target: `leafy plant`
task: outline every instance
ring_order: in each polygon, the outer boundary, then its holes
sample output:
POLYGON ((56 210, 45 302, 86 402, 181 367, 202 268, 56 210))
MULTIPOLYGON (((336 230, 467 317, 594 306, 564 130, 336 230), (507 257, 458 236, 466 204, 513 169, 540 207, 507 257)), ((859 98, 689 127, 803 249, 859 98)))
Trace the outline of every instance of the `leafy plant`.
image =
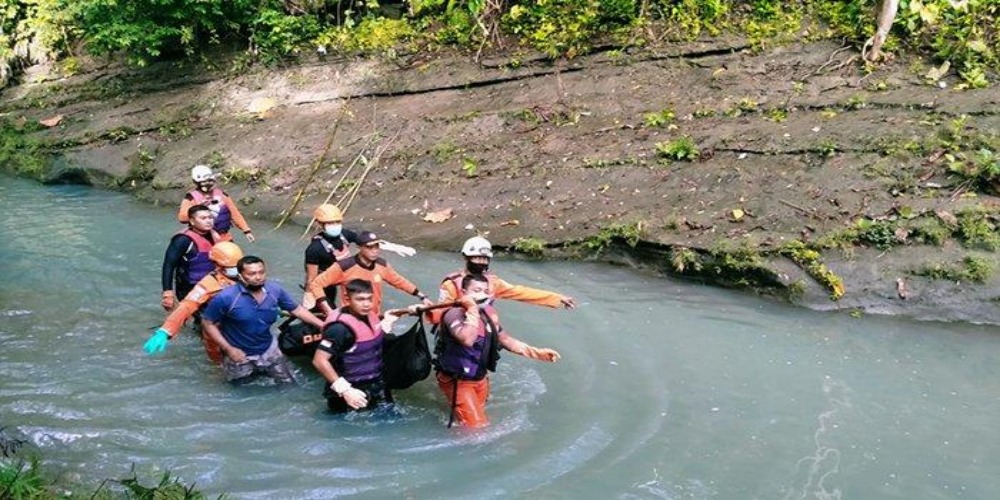
POLYGON ((541 257, 544 253, 546 242, 540 238, 534 237, 520 237, 513 240, 512 245, 514 250, 532 257, 541 257))
POLYGON ((675 113, 670 108, 666 108, 660 111, 645 114, 643 118, 643 122, 646 127, 662 127, 674 121, 675 117, 675 113))
POLYGON ((657 155, 668 160, 679 161, 694 161, 698 159, 700 155, 700 151, 697 146, 691 138, 687 136, 683 136, 673 141, 657 143, 655 147, 657 155))
POLYGON ((467 177, 474 177, 477 175, 477 171, 479 167, 478 162, 474 158, 466 157, 462 157, 462 169, 465 173, 467 177))

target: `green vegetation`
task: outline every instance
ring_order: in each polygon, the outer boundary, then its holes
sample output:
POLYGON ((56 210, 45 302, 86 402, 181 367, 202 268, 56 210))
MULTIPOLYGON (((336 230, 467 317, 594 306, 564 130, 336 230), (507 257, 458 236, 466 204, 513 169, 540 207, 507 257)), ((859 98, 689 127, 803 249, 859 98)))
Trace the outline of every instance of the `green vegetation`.
POLYGON ((963 259, 961 263, 949 265, 939 263, 931 264, 913 271, 913 274, 939 280, 945 280, 959 282, 971 282, 982 283, 989 279, 993 274, 994 270, 992 263, 988 260, 980 257, 968 256, 963 259))
POLYGON ((0 118, 0 167, 12 173, 38 179, 42 177, 49 162, 48 158, 42 153, 42 143, 28 136, 29 131, 37 130, 38 124, 34 122, 12 120, 7 118, 0 118))
POLYGON ((673 122, 675 118, 675 112, 668 108, 657 112, 649 113, 645 114, 643 118, 643 122, 646 127, 663 127, 673 122))
POLYGON ((845 292, 843 281, 820 261, 820 254, 817 250, 810 248, 802 241, 795 240, 788 243, 779 249, 779 253, 789 258, 820 284, 830 291, 830 300, 837 300, 843 296, 845 292))
POLYGON ((689 136, 683 136, 670 142, 661 142, 656 144, 656 152, 659 157, 674 161, 693 161, 699 158, 700 154, 700 150, 694 142, 689 136))
POLYGON ((604 227, 599 230, 597 234, 583 240, 580 244, 582 248, 592 253, 599 253, 610 247, 613 242, 623 242, 629 246, 634 248, 645 233, 646 225, 644 221, 637 221, 626 223, 615 223, 604 227))
POLYGON ((45 481, 41 474, 40 468, 37 459, 33 459, 28 462, 21 460, 13 460, 3 459, 0 463, 0 498, 6 499, 25 500, 44 499, 53 497, 47 490, 45 481))
POLYGON ((462 164, 461 168, 467 177, 474 177, 478 175, 478 171, 479 165, 477 160, 473 158, 469 157, 462 157, 462 164))
POLYGON ((697 252, 685 247, 674 247, 670 253, 670 267, 677 273, 693 272, 695 273, 699 272, 703 269, 700 256, 697 252))
MULTIPOLYGON (((62 57, 61 66, 68 74, 78 70, 80 52, 120 56, 140 66, 160 59, 204 58, 214 46, 246 47, 245 55, 234 62, 234 70, 254 64, 274 64, 312 52, 395 54, 405 46, 407 53, 450 45, 475 50, 485 47, 530 48, 552 58, 572 58, 609 42, 619 47, 641 46, 666 40, 690 40, 699 36, 731 33, 749 38, 757 48, 798 39, 848 39, 859 47, 874 31, 875 5, 869 0, 530 0, 486 1, 480 0, 410 0, 342 2, 331 0, 292 2, 281 0, 133 0, 125 3, 106 0, 35 0, 5 3, 0 9, 0 81, 25 63, 62 57)), ((904 0, 885 49, 919 51, 949 62, 968 88, 988 86, 1000 64, 1000 3, 992 0, 904 0)), ((749 99, 735 108, 739 112, 754 111, 749 99)))
POLYGON ((547 243, 543 239, 536 237, 519 237, 512 241, 512 248, 516 251, 532 257, 542 257, 547 243))
POLYGON ((957 213, 958 221, 958 229, 957 233, 965 246, 971 248, 978 248, 993 251, 1000 249, 1000 237, 997 233, 997 228, 993 221, 995 215, 994 211, 981 207, 975 207, 957 213))

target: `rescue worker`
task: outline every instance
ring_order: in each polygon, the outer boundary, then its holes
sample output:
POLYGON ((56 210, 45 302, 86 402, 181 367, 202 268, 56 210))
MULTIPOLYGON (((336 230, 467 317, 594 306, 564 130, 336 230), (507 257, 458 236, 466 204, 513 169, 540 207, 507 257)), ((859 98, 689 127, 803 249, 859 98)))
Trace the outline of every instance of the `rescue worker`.
MULTIPOLYGON (((510 284, 489 271, 489 265, 493 256, 491 243, 486 239, 480 236, 476 236, 465 241, 461 250, 466 262, 465 268, 445 276, 440 285, 438 303, 455 301, 461 298, 461 282, 464 277, 470 274, 482 274, 489 280, 490 288, 492 295, 490 300, 507 299, 555 308, 562 306, 568 309, 573 309, 576 305, 575 299, 555 292, 532 288, 527 286, 510 284)), ((439 324, 442 311, 433 311, 428 313, 428 320, 434 324, 439 324)))
POLYGON ((454 421, 469 427, 481 427, 488 424, 485 405, 489 395, 489 371, 495 371, 500 348, 531 359, 552 362, 560 359, 559 353, 553 349, 533 347, 511 336, 502 328, 496 310, 488 303, 491 296, 488 277, 480 274, 471 274, 463 277, 461 284, 462 296, 459 302, 460 306, 451 308, 444 313, 435 348, 436 379, 450 406, 449 428, 454 421))
MULTIPOLYGON (((174 310, 169 314, 160 327, 156 329, 144 345, 145 352, 151 355, 165 351, 169 343, 180 331, 184 324, 193 316, 213 297, 221 290, 235 283, 238 276, 237 263, 243 256, 242 250, 233 242, 220 242, 213 246, 209 253, 209 258, 216 265, 215 269, 199 281, 174 310)), ((201 336, 208 357, 215 364, 221 364, 222 355, 218 345, 213 342, 203 330, 201 336)))
MULTIPOLYGON (((388 312, 381 321, 374 311, 372 282, 361 279, 352 279, 343 286, 346 297, 341 308, 327 318, 328 323, 313 357, 312 364, 328 383, 324 390, 328 408, 337 414, 353 410, 369 410, 388 407, 393 403, 393 398, 383 379, 383 354, 384 332, 390 332, 398 317, 388 312)), ((416 314, 416 305, 407 309, 412 314, 416 314)))
POLYGON ((178 213, 178 220, 182 223, 188 223, 188 208, 193 205, 205 205, 211 210, 215 218, 214 223, 214 229, 220 236, 222 241, 232 241, 232 237, 229 233, 232 226, 234 225, 243 232, 248 242, 254 242, 255 238, 248 224, 232 199, 220 188, 216 186, 215 175, 208 165, 196 165, 190 172, 196 188, 187 193, 181 203, 178 213))
POLYGON ((292 315, 319 329, 323 328, 323 322, 299 304, 276 282, 267 280, 265 262, 258 257, 247 255, 237 262, 238 282, 220 292, 210 300, 202 316, 203 328, 213 341, 219 345, 223 354, 221 366, 227 380, 233 383, 243 383, 257 374, 265 374, 278 383, 293 383, 294 379, 287 359, 279 350, 276 339, 271 333, 271 327, 279 316, 279 309, 287 311, 292 315))
MULTIPOLYGON (((320 230, 312 239, 305 251, 305 287, 319 274, 327 270, 334 262, 347 258, 351 255, 349 244, 353 243, 357 244, 357 232, 343 227, 343 213, 336 205, 328 204, 322 204, 313 211, 313 218, 320 230)), ((393 251, 402 256, 413 256, 416 252, 413 248, 382 241, 381 248, 393 251)), ((336 285, 331 285, 324 290, 327 301, 331 304, 336 304, 336 285)), ((315 297, 307 291, 303 298, 303 305, 311 309, 315 304, 315 297)))
MULTIPOLYGON (((420 298, 427 306, 431 304, 427 296, 418 289, 414 284, 398 273, 383 259, 379 257, 381 241, 374 232, 362 231, 357 236, 358 252, 353 256, 336 262, 309 283, 307 290, 316 299, 317 305, 328 318, 335 312, 324 292, 327 287, 344 284, 353 279, 362 279, 372 283, 373 293, 373 310, 377 315, 381 310, 381 287, 383 281, 403 292, 420 298)), ((341 290, 340 297, 342 302, 347 298, 345 292, 341 290)))
POLYGON ((215 268, 208 254, 219 238, 213 229, 214 217, 210 209, 203 205, 192 205, 188 210, 188 228, 177 233, 172 237, 164 256, 161 275, 162 292, 161 297, 161 306, 168 312, 176 306, 177 297, 183 298, 192 290, 196 283, 215 268))

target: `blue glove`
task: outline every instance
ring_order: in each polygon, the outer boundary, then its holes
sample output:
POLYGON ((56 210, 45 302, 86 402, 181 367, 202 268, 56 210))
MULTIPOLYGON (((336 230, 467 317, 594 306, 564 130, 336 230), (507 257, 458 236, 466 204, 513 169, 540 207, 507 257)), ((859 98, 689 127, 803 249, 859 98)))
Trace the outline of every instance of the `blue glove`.
POLYGON ((143 347, 145 352, 150 355, 156 354, 165 351, 169 343, 169 332, 162 328, 158 328, 146 342, 143 347))

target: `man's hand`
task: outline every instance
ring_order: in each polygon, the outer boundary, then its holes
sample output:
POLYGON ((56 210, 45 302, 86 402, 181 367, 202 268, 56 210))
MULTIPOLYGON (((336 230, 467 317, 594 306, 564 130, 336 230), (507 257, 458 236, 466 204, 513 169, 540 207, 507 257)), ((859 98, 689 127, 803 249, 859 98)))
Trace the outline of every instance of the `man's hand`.
POLYGON ((540 361, 555 362, 562 358, 559 353, 553 349, 549 348, 539 348, 528 345, 526 345, 522 355, 531 359, 540 361))
POLYGON ((383 332, 387 333, 391 332, 392 328, 396 322, 400 318, 391 312, 386 312, 383 318, 380 323, 380 327, 383 332))
POLYGON ((352 387, 341 394, 342 399, 352 408, 357 410, 363 408, 368 405, 368 401, 365 392, 352 387))
POLYGON ((238 348, 230 346, 224 350, 225 354, 235 363, 242 363, 246 361, 246 356, 245 352, 238 348))
POLYGON ((560 300, 561 304, 567 309, 574 309, 577 305, 577 304, 574 298, 569 296, 562 296, 560 300))
POLYGON ((255 237, 251 231, 246 231, 244 234, 248 242, 253 243, 255 242, 255 237))
POLYGON ((161 305, 165 311, 169 311, 173 309, 176 305, 176 298, 174 292, 171 290, 166 290, 162 292, 161 299, 161 305))
POLYGON ((301 304, 304 308, 311 310, 316 306, 316 300, 312 293, 307 291, 303 295, 302 299, 301 304))
POLYGON ((478 305, 474 297, 465 294, 462 298, 458 300, 458 304, 468 311, 478 309, 478 305))

